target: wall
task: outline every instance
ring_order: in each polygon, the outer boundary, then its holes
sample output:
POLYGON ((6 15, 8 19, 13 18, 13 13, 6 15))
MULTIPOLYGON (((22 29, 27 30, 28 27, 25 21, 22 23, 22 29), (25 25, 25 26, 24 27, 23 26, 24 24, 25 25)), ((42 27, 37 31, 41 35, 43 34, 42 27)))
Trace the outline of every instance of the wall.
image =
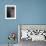
MULTIPOLYGON (((18 30, 17 29, 17 25, 20 24, 46 24, 46 0, 0 0, 0 44, 7 44, 8 42, 7 35, 8 37, 9 32, 12 32, 10 31, 14 32, 13 31, 16 32, 17 35, 18 30), (16 6, 16 17, 17 15, 16 20, 6 20, 5 17, 5 5, 7 4, 13 4, 11 5, 15 4, 16 6)), ((16 39, 16 44, 18 42, 16 39)))

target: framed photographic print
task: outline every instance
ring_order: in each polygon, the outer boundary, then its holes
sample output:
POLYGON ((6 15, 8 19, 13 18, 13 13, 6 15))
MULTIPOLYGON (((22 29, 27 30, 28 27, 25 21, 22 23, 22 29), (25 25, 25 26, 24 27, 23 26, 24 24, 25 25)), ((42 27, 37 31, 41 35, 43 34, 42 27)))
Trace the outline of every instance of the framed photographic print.
POLYGON ((16 19, 16 5, 5 5, 5 19, 16 19))
POLYGON ((26 40, 37 41, 46 41, 46 25, 44 24, 19 24, 18 27, 18 42, 20 42, 24 40, 25 40, 28 41, 26 40))

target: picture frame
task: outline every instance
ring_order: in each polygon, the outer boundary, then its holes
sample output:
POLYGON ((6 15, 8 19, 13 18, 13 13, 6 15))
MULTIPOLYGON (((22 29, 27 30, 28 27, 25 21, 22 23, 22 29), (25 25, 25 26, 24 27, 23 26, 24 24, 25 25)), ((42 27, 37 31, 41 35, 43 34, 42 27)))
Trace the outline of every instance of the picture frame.
POLYGON ((20 43, 20 41, 26 38, 21 39, 21 36, 22 36, 21 34, 23 33, 21 33, 22 30, 27 31, 28 30, 28 36, 31 36, 32 38, 29 37, 28 39, 25 40, 31 39, 32 41, 46 41, 46 24, 18 24, 18 43, 20 43), (32 34, 29 35, 29 33, 33 32, 32 34), (35 30, 36 32, 34 32, 35 30), (35 37, 36 35, 37 37, 35 37), (36 38, 38 39, 36 40, 36 38), (38 36, 38 35, 40 35, 38 36), (38 38, 38 37, 40 37, 38 38), (33 38, 35 38, 33 39, 33 38), (32 36, 33 36, 33 37, 32 36))
POLYGON ((16 5, 5 5, 5 19, 16 19, 16 5))

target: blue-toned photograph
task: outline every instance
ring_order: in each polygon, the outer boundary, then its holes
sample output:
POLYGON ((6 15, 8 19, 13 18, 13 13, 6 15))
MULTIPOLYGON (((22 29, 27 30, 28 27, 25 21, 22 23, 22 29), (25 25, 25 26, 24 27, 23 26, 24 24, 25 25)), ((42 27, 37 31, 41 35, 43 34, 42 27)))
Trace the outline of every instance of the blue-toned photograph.
POLYGON ((46 0, 0 0, 0 46, 46 46, 46 0), (21 24, 22 24, 22 25, 21 26, 21 24), (34 26, 31 26, 32 25, 34 26), (38 26, 35 26, 36 25, 38 26), (41 25, 41 26, 40 27, 40 25, 41 25), (42 26, 43 25, 45 26, 42 26))

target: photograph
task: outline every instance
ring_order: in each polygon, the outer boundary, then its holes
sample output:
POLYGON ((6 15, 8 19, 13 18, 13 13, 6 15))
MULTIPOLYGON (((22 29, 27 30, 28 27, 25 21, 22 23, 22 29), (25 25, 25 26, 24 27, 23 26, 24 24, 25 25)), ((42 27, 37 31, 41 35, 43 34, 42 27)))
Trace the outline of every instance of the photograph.
POLYGON ((46 25, 38 25, 34 24, 36 25, 32 24, 19 24, 18 27, 18 41, 20 44, 18 45, 23 46, 27 46, 25 45, 31 46, 32 42, 35 42, 46 41, 46 25))
POLYGON ((16 19, 16 5, 5 5, 5 19, 16 19))

